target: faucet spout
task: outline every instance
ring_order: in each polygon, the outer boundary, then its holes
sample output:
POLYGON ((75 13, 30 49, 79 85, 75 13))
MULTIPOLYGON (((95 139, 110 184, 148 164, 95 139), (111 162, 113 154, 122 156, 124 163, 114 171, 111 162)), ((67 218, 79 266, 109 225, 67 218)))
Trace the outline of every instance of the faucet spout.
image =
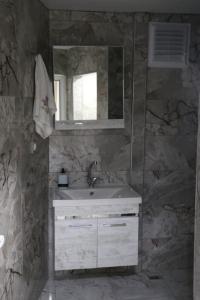
POLYGON ((93 176, 92 177, 92 172, 93 166, 97 165, 97 161, 93 161, 89 166, 88 171, 87 178, 87 182, 89 186, 90 187, 94 187, 95 184, 98 178, 93 176))

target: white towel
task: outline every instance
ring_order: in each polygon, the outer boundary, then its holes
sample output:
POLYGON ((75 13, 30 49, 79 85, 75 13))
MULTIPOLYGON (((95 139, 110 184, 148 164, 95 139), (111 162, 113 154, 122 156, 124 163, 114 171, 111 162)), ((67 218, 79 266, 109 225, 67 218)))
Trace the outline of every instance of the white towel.
POLYGON ((53 89, 44 63, 42 58, 41 55, 37 55, 35 59, 36 63, 35 74, 35 97, 33 114, 33 118, 35 122, 36 126, 36 131, 41 137, 45 139, 46 138, 52 133, 53 129, 53 116, 57 110, 53 93, 53 89))

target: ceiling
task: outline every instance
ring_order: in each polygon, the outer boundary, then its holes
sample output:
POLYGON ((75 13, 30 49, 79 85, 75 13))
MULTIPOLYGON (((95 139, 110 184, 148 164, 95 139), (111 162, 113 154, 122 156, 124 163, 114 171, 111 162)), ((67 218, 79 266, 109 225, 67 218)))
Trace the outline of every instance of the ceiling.
POLYGON ((172 13, 193 13, 197 14, 200 13, 200 0, 40 0, 50 9, 66 9, 71 10, 94 11, 106 11, 127 12, 149 12, 172 13))

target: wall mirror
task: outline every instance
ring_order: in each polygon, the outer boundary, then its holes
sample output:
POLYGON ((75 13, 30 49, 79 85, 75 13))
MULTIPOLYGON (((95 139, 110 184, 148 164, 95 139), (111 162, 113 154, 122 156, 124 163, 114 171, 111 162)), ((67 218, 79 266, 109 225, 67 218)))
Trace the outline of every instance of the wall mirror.
POLYGON ((56 100, 57 110, 55 117, 55 129, 59 130, 74 129, 124 128, 124 52, 123 47, 113 46, 53 46, 54 89, 55 99, 56 100))

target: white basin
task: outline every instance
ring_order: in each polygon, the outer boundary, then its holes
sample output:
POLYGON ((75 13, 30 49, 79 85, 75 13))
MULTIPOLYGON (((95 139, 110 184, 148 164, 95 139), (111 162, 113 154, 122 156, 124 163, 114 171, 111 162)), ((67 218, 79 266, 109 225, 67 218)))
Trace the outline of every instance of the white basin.
POLYGON ((88 199, 106 199, 111 198, 121 190, 121 188, 116 188, 112 187, 114 188, 101 188, 77 189, 73 189, 63 190, 62 192, 68 197, 75 200, 88 199))
POLYGON ((107 203, 110 201, 120 202, 122 198, 124 201, 125 199, 131 201, 135 203, 141 203, 141 196, 134 191, 130 186, 126 185, 122 186, 105 186, 93 188, 76 188, 60 189, 56 189, 54 193, 53 200, 54 207, 55 206, 59 205, 59 206, 64 204, 64 202, 70 204, 76 201, 81 201, 82 204, 86 204, 92 200, 93 200, 93 203, 107 203))

